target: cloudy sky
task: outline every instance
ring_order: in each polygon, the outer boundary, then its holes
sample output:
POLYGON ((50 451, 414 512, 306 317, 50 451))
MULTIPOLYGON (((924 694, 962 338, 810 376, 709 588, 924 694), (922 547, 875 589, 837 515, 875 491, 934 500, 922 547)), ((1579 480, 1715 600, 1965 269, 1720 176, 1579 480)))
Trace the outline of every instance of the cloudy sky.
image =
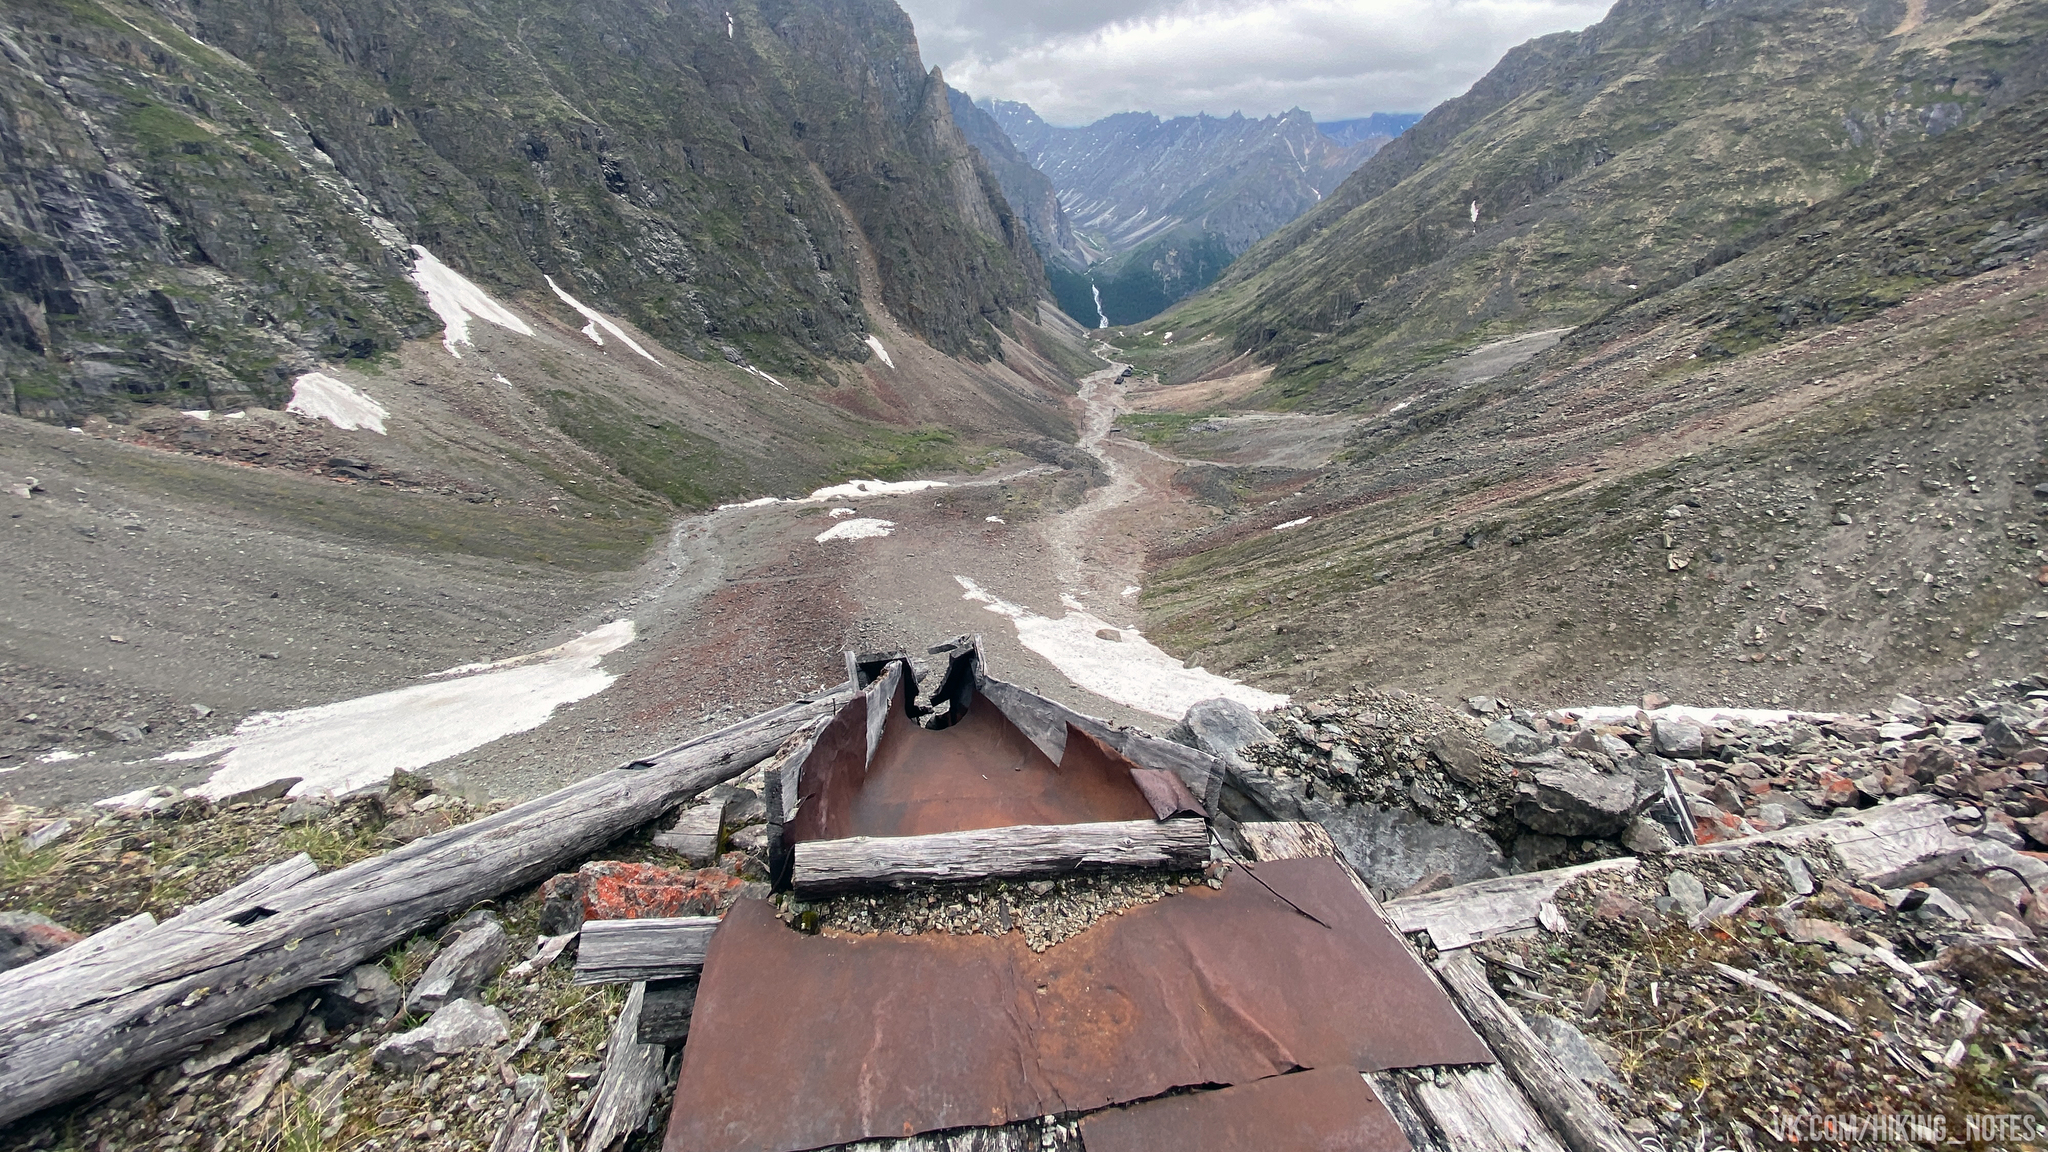
POLYGON ((975 96, 1022 100, 1054 124, 1081 124, 1118 111, 1266 115, 1300 105, 1325 122, 1379 112, 1420 112, 1469 88, 1508 48, 1540 34, 1590 25, 1605 15, 1604 0, 898 0, 914 20, 926 64, 942 66, 951 85, 975 96))

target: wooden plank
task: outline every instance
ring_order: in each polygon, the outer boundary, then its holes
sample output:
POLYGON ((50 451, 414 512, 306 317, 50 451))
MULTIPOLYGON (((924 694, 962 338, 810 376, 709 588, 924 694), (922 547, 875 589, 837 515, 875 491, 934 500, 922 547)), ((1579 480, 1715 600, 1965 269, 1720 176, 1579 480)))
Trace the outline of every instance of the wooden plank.
POLYGON ((30 966, 0 975, 0 1126, 84 1092, 132 1079, 253 1012, 377 955, 396 942, 491 898, 534 884, 675 804, 743 772, 775 752, 788 736, 839 707, 845 697, 833 696, 670 750, 638 769, 614 770, 386 854, 269 894, 259 904, 270 913, 245 924, 211 917, 167 935, 159 928, 92 958, 87 975, 39 976, 30 966))
POLYGON ((1464 951, 1440 957, 1435 968, 1467 1016, 1526 1095, 1575 1152, 1637 1152, 1634 1141, 1588 1086, 1566 1070, 1519 1017, 1494 993, 1477 959, 1464 951))
POLYGON ((1565 1152, 1564 1147, 1520 1091, 1498 1066, 1485 1065, 1447 1068, 1419 1069, 1371 1074, 1366 1077, 1403 1126, 1416 1152, 1565 1152))
POLYGON ((586 921, 582 927, 573 983, 592 984, 674 979, 697 974, 719 922, 718 917, 681 917, 586 921))
POLYGON ((639 1020, 646 991, 645 983, 635 983, 608 1039, 605 1063, 591 1101, 583 1135, 583 1152, 607 1152, 619 1139, 643 1125, 661 1088, 666 1053, 664 1046, 644 1044, 638 1041, 639 1020))
POLYGON ((521 1107, 510 1114, 494 1140, 490 1152, 540 1152, 545 1117, 551 1106, 550 1096, 544 1088, 539 1090, 521 1107))
POLYGON ((676 852, 695 865, 716 857, 726 805, 724 801, 713 801, 685 808, 671 828, 656 834, 653 838, 654 845, 676 852))
POLYGON ((648 981, 639 1022, 638 1041, 643 1044, 677 1045, 686 1042, 692 1018, 699 982, 696 977, 681 979, 648 981))
POLYGON ((1143 820, 1071 825, 1031 825, 906 837, 857 837, 796 844, 792 888, 805 897, 876 888, 903 887, 919 883, 1057 875, 1081 869, 1128 868, 1196 868, 1209 861, 1207 824, 1197 817, 1160 822, 1143 820))
POLYGON ((1305 821, 1267 821, 1240 824, 1238 831, 1254 861, 1307 858, 1341 858, 1341 854, 1327 830, 1321 824, 1305 821))
POLYGON ((1580 876, 1608 870, 1631 875, 1639 863, 1634 856, 1566 868, 1473 882, 1433 893, 1388 901, 1384 908, 1398 930, 1404 934, 1425 930, 1438 951, 1454 951, 1484 940, 1537 926, 1540 907, 1567 884, 1580 876))

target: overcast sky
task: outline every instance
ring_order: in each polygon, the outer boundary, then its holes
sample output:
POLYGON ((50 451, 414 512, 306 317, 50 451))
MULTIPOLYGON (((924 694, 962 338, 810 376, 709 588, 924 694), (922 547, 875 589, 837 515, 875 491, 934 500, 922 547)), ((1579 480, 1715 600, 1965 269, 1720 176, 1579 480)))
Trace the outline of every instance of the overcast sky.
POLYGON ((914 20, 926 65, 942 66, 951 85, 972 95, 1025 101, 1052 123, 1076 126, 1119 111, 1267 115, 1300 105, 1323 122, 1386 112, 1421 112, 1466 90, 1511 47, 1540 34, 1588 26, 1605 15, 1606 0, 1011 0, 897 0, 914 20))

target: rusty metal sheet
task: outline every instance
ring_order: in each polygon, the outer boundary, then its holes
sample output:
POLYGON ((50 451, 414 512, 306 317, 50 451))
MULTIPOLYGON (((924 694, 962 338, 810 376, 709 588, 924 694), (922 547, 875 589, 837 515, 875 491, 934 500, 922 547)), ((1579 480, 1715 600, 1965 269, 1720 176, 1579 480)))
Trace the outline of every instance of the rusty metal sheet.
MULTIPOLYGON (((1207 812, 1177 775, 1167 770, 1139 768, 1130 769, 1131 777, 1158 819, 1165 820, 1180 816, 1207 817, 1207 812)), ((1087 735, 1073 729, 1071 736, 1087 735)))
MULTIPOLYGON (((1088 736, 1075 733, 1060 764, 1055 765, 997 707, 976 699, 957 723, 936 731, 922 728, 906 713, 907 678, 899 678, 870 761, 862 741, 821 739, 801 768, 800 807, 785 834, 787 843, 858 836, 906 836, 1023 825, 1094 823, 1156 818, 1154 809, 1131 776, 1132 763, 1088 736)), ((850 721, 844 712, 827 733, 828 738, 850 721)))
POLYGON ((665 1145, 667 1152, 782 1152, 959 1127, 985 1127, 1148 1099, 1178 1087, 1243 1084, 1303 1068, 1366 1070, 1493 1061, 1490 1052, 1384 920, 1363 900, 1337 860, 1271 861, 1253 866, 1272 892, 1235 869, 1219 891, 1201 887, 1109 918, 1042 953, 1031 953, 1020 933, 985 936, 807 937, 782 924, 763 901, 742 901, 728 914, 709 951, 665 1145), (1274 896, 1275 891, 1314 915, 1321 925, 1274 896))
POLYGON ((1357 1072, 1338 1067, 1274 1077, 1235 1087, 1163 1098, 1095 1114, 1081 1121, 1081 1135, 1088 1152, 1410 1152, 1411 1144, 1393 1116, 1357 1072))

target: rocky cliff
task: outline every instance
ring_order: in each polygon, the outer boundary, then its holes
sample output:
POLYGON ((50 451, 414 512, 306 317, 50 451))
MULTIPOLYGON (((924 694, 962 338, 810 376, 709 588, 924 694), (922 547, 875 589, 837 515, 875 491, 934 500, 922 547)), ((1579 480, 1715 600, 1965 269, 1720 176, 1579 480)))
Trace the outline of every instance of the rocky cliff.
POLYGON ((11 412, 65 414, 135 396, 193 408, 280 401, 290 377, 323 362, 367 362, 439 327, 409 280, 419 245, 490 290, 559 306, 544 277, 688 356, 800 373, 867 357, 865 307, 881 306, 947 354, 993 356, 1014 309, 1030 309, 1044 288, 1037 258, 990 173, 953 123, 941 78, 922 69, 910 23, 894 4, 872 0, 763 0, 759 3, 543 2, 499 10, 439 3, 207 0, 26 0, 0 17, 0 359, 11 412), (844 212, 871 243, 881 299, 864 297, 844 212))

